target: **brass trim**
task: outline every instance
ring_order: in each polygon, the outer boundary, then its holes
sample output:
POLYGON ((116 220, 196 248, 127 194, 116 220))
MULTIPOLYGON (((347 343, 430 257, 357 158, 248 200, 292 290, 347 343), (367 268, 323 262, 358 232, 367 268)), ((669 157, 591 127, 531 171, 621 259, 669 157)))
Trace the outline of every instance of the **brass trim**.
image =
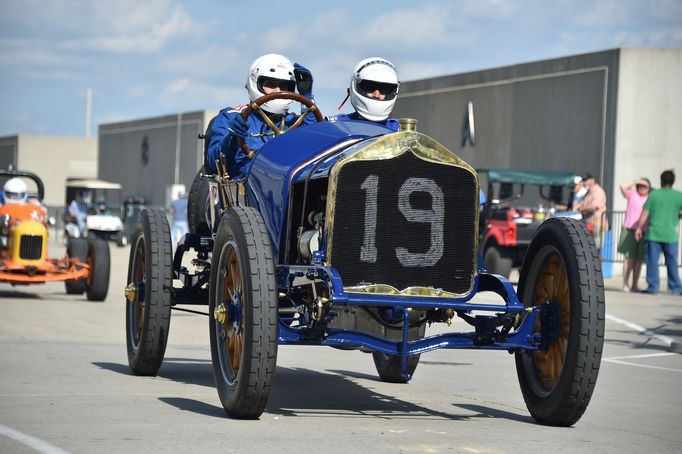
POLYGON ((224 324, 228 321, 228 312, 226 308, 222 302, 221 304, 214 309, 214 319, 218 322, 224 324))
POLYGON ((134 283, 130 283, 125 287, 124 292, 126 298, 130 301, 134 303, 140 302, 138 300, 139 295, 138 286, 134 283))
MULTIPOLYGON (((472 200, 475 204, 473 253, 473 263, 472 276, 476 274, 478 269, 479 215, 478 199, 480 188, 479 176, 473 167, 435 140, 419 132, 406 130, 383 136, 361 150, 342 159, 334 165, 330 173, 325 217, 327 225, 327 243, 325 264, 333 267, 333 247, 334 225, 338 180, 341 169, 348 163, 356 161, 376 161, 392 159, 409 152, 419 159, 436 164, 452 166, 466 170, 475 177, 475 195, 472 200)), ((398 291, 398 293, 413 296, 438 296, 447 298, 464 296, 470 294, 473 289, 474 279, 471 279, 470 287, 466 292, 459 294, 441 291, 441 295, 437 295, 431 290, 427 287, 412 287, 398 291)), ((395 289, 389 285, 376 283, 365 286, 360 286, 345 288, 348 292, 392 294, 395 289), (371 292, 367 291, 366 287, 376 290, 371 292)))
POLYGON ((417 119, 409 118, 399 118, 398 121, 400 129, 400 131, 404 131, 407 130, 412 131, 416 131, 417 129, 418 120, 417 119))
POLYGON ((438 288, 416 286, 410 287, 400 290, 390 285, 384 284, 368 284, 359 286, 345 287, 344 291, 348 293, 362 293, 375 294, 392 295, 405 296, 428 297, 456 298, 462 295, 451 292, 448 292, 438 288))

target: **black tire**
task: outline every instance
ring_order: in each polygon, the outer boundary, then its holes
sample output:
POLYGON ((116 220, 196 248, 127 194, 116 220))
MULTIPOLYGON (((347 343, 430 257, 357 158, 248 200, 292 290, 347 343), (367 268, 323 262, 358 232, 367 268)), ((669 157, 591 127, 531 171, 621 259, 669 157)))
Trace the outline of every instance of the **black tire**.
MULTIPOLYGON (((567 218, 551 218, 541 224, 530 245, 522 266, 519 283, 519 297, 526 308, 555 300, 560 311, 560 323, 557 335, 550 345, 547 353, 540 351, 520 351, 515 354, 517 372, 525 403, 533 418, 540 424, 556 426, 570 426, 579 420, 588 405, 595 387, 601 360, 605 328, 605 303, 603 281, 599 255, 592 236, 580 222, 567 218)), ((542 322, 538 319, 534 328, 539 331, 542 322)))
POLYGON ((88 280, 87 293, 87 299, 90 301, 104 301, 107 295, 108 291, 110 275, 110 252, 108 242, 99 239, 95 239, 88 242, 89 247, 88 258, 91 267, 88 280))
POLYGON ((208 181, 201 179, 202 167, 197 173, 194 179, 189 192, 187 209, 188 225, 189 233, 198 234, 202 236, 211 236, 211 230, 206 222, 205 211, 206 203, 209 193, 209 186, 208 181))
POLYGON ((169 332, 171 308, 172 264, 170 228, 165 213, 159 209, 146 209, 141 212, 133 231, 128 272, 128 286, 133 285, 137 290, 135 295, 128 295, 126 299, 126 330, 128 359, 131 370, 138 375, 155 376, 163 361, 169 332))
POLYGON ((122 231, 116 235, 116 242, 117 246, 122 247, 123 247, 127 246, 128 242, 128 238, 126 234, 122 231))
MULTIPOLYGON (((87 263, 88 257, 88 243, 86 239, 80 238, 72 238, 67 236, 67 255, 71 258, 78 258, 82 263, 87 263)), ((65 281, 65 289, 67 294, 83 294, 87 289, 87 282, 85 278, 80 279, 70 280, 65 281)))
POLYGON ((484 264, 489 273, 500 275, 506 278, 509 278, 513 263, 513 261, 508 252, 496 245, 492 244, 486 248, 484 258, 484 264))
POLYGON ((278 304, 273 255, 270 239, 262 218, 257 211, 249 207, 236 207, 227 211, 221 220, 215 240, 211 265, 209 300, 209 325, 212 361, 217 391, 224 409, 229 416, 242 419, 256 419, 263 413, 267 402, 276 365, 278 324, 278 304), (221 321, 216 320, 216 307, 228 309, 228 319, 221 321))
MULTIPOLYGON (((401 371, 401 357, 388 355, 380 352, 373 352, 373 358, 378 374, 383 381, 391 383, 407 383, 409 380, 402 376, 401 371)), ((407 368, 410 376, 412 376, 419 362, 420 355, 413 355, 407 357, 407 368)))

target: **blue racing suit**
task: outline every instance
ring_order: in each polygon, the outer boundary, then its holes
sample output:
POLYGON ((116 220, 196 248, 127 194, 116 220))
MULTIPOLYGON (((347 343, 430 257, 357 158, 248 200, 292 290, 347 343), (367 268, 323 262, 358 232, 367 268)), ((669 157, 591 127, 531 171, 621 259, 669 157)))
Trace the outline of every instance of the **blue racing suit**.
POLYGON ((375 122, 362 117, 358 112, 354 112, 349 114, 341 114, 331 117, 329 117, 329 121, 346 121, 353 120, 366 121, 382 125, 394 131, 399 131, 399 123, 397 119, 390 117, 383 121, 379 121, 375 122))
MULTIPOLYGON (((231 125, 234 120, 247 106, 243 105, 221 110, 217 116, 213 119, 206 137, 208 143, 204 162, 206 170, 213 173, 217 172, 215 162, 219 159, 221 151, 224 156, 230 178, 234 180, 243 178, 247 175, 251 161, 244 153, 238 143, 237 136, 231 133, 231 125)), ((248 127, 248 135, 245 141, 250 150, 256 151, 265 143, 273 138, 274 134, 258 113, 255 112, 245 120, 248 127)), ((285 129, 292 125, 300 116, 288 112, 285 117, 285 129)), ((303 125, 313 123, 317 120, 311 112, 304 118, 303 125)), ((271 120, 279 129, 281 125, 282 115, 271 116, 271 120)), ((306 110, 305 106, 301 106, 302 111, 306 110)))

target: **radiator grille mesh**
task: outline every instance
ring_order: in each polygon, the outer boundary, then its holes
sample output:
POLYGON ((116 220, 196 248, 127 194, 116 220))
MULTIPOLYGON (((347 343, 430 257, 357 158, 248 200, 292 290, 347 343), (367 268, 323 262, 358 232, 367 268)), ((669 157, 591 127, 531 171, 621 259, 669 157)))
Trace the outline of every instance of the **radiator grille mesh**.
POLYGON ((339 171, 335 203, 333 230, 333 245, 330 262, 339 272, 346 287, 367 284, 388 284, 400 290, 415 286, 440 288, 445 291, 461 294, 469 291, 475 272, 475 243, 478 195, 475 175, 463 168, 430 162, 418 158, 410 151, 392 159, 373 161, 352 161, 345 164, 339 171))

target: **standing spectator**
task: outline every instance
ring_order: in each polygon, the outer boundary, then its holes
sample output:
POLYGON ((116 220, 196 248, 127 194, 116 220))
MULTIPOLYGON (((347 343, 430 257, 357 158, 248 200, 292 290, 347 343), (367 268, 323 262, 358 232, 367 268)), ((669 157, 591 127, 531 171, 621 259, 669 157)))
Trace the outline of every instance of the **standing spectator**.
POLYGON ((169 208, 169 213, 171 214, 172 224, 172 232, 173 244, 176 246, 184 234, 188 233, 187 210, 187 200, 183 191, 178 193, 178 198, 173 201, 169 208))
POLYGON ((646 279, 648 286, 644 292, 654 294, 658 292, 660 284, 658 266, 658 260, 662 251, 664 256, 667 270, 668 288, 673 294, 682 295, 682 285, 679 277, 677 260, 678 240, 678 229, 680 216, 682 209, 682 193, 672 188, 676 177, 672 170, 666 170, 660 175, 661 188, 650 193, 648 198, 644 205, 635 234, 637 241, 643 237, 643 227, 648 219, 648 227, 645 238, 646 259, 647 267, 646 279))
POLYGON ((573 208, 582 201, 588 189, 583 185, 582 177, 576 176, 574 180, 575 185, 574 185, 572 205, 573 208))
POLYGON ((591 224, 593 228, 593 233, 597 249, 601 249, 602 232, 606 230, 606 222, 604 215, 606 210, 607 200, 605 192, 601 186, 597 182, 594 176, 588 173, 582 177, 582 182, 587 191, 584 197, 573 209, 581 212, 583 220, 586 224, 591 224))
POLYGON ((87 216, 88 208, 87 204, 84 200, 84 193, 80 191, 76 192, 75 199, 69 204, 68 212, 72 220, 76 222, 78 226, 81 237, 84 233, 85 223, 87 216))
MULTIPOLYGON (((618 246, 618 252, 624 254, 625 258, 623 269, 624 284, 623 291, 638 291, 638 282, 644 257, 644 241, 639 241, 635 239, 635 233, 641 214, 643 206, 647 199, 651 185, 650 181, 646 177, 641 179, 626 182, 620 185, 620 190, 623 196, 627 199, 627 203, 623 225, 618 246), (632 284, 629 283, 629 277, 632 272, 632 284)), ((646 226, 642 226, 642 231, 646 231, 646 226)))

